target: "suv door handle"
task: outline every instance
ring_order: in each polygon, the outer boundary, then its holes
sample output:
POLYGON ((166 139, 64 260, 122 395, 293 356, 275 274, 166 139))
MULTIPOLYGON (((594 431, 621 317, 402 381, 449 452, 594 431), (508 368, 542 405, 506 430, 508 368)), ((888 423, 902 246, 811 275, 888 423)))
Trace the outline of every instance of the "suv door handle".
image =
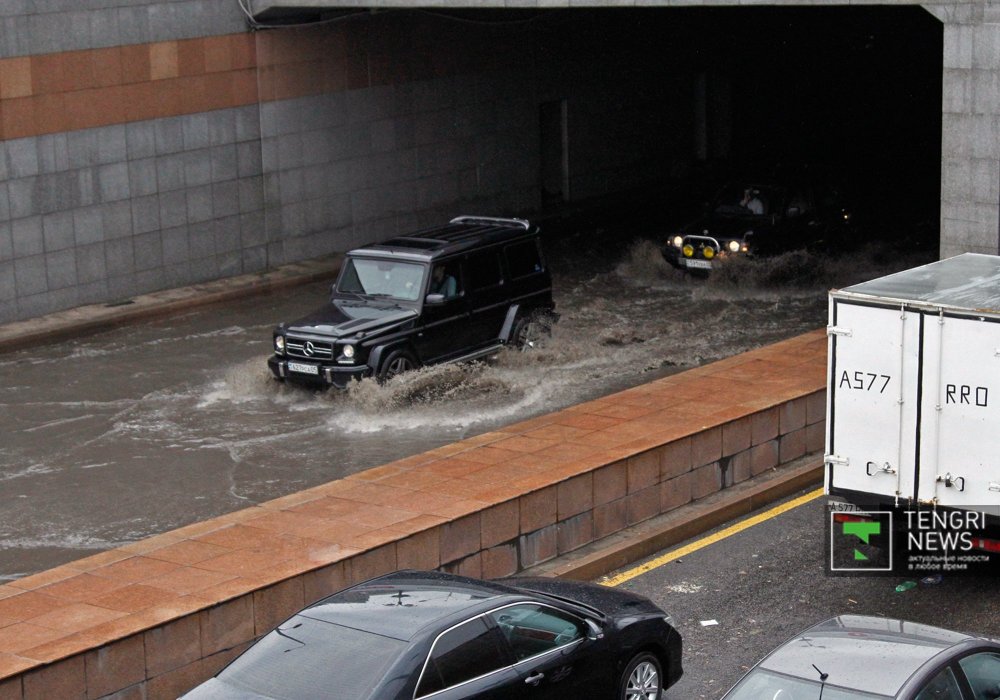
POLYGON ((537 686, 543 679, 545 674, 541 672, 529 676, 525 679, 525 683, 529 684, 533 686, 537 686))

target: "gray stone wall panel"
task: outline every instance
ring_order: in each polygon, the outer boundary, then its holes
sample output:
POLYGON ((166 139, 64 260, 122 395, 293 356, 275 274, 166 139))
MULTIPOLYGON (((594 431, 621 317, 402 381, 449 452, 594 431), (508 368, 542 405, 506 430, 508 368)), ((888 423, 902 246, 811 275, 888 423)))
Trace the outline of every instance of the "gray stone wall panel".
POLYGON ((50 291, 62 290, 77 286, 77 269, 76 251, 73 247, 51 253, 47 253, 45 257, 47 284, 50 291))
POLYGON ((0 58, 35 54, 108 47, 119 45, 174 40, 241 32, 247 30, 247 23, 237 3, 218 0, 153 0, 149 2, 134 2, 130 0, 111 0, 97 4, 76 2, 54 3, 41 0, 4 0, 0 5, 0 40, 0 58))
POLYGON ((44 255, 40 254, 28 256, 17 256, 17 240, 15 235, 15 248, 14 273, 17 297, 19 302, 25 298, 35 296, 48 290, 44 255))
POLYGON ((52 252, 72 248, 75 244, 74 236, 73 211, 66 210, 43 216, 42 221, 44 245, 45 252, 52 252))
MULTIPOLYGON (((8 222, 2 222, 0 225, 0 262, 10 261, 14 258, 13 246, 13 242, 11 230, 11 224, 8 222)), ((13 271, 11 267, 11 275, 13 271)))
POLYGON ((186 189, 187 222, 191 224, 209 221, 213 219, 212 185, 208 185, 186 189))
POLYGON ((77 277, 79 285, 88 285, 103 281, 107 275, 105 262, 104 243, 94 243, 77 247, 76 252, 77 277))
POLYGON ((10 261, 5 262, 0 262, 0 304, 5 304, 16 299, 16 290, 14 280, 14 264, 10 261))

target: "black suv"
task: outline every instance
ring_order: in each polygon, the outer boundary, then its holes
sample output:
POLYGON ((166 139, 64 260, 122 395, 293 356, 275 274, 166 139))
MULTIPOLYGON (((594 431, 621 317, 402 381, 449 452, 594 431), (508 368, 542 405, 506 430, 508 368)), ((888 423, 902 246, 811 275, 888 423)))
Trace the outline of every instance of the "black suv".
POLYGON ((341 268, 329 305, 298 321, 280 324, 274 331, 274 354, 267 362, 275 378, 309 384, 345 388, 350 380, 373 376, 383 381, 397 373, 423 365, 474 359, 493 354, 508 344, 526 346, 540 322, 554 318, 550 275, 543 257, 538 227, 525 220, 462 216, 446 224, 350 251, 341 268))

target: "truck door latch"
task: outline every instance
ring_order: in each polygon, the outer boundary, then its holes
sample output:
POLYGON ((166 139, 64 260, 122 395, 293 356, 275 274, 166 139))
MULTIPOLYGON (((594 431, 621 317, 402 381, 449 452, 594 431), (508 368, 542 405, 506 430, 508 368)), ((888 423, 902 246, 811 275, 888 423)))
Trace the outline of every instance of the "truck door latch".
POLYGON ((866 465, 866 472, 868 476, 873 476, 880 473, 889 474, 896 474, 896 469, 891 466, 887 461, 881 467, 874 462, 869 461, 866 465))
POLYGON ((960 492, 964 492, 965 486, 965 481, 964 477, 957 476, 953 475, 949 472, 944 475, 939 475, 936 480, 939 483, 944 483, 945 487, 957 487, 960 492))

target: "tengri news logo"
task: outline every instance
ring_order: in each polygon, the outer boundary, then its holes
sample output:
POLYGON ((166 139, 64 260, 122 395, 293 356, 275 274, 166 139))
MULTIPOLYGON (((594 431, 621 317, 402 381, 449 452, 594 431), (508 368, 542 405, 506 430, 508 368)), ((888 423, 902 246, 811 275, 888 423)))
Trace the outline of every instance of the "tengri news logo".
POLYGON ((830 572, 883 572, 892 570, 893 562, 892 511, 855 511, 843 512, 831 511, 829 515, 830 557, 830 572))

